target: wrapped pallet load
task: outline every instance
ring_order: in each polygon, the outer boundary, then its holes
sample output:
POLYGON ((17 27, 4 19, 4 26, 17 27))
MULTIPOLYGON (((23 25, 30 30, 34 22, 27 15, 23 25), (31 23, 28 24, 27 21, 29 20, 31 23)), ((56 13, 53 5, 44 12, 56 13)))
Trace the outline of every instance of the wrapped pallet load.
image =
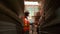
POLYGON ((44 10, 45 14, 45 18, 44 23, 40 24, 40 34, 60 34, 60 0, 45 0, 44 10))
POLYGON ((23 14, 24 8, 24 0, 0 0, 0 34, 22 34, 23 24, 22 18, 21 20, 19 17, 19 16, 23 14))

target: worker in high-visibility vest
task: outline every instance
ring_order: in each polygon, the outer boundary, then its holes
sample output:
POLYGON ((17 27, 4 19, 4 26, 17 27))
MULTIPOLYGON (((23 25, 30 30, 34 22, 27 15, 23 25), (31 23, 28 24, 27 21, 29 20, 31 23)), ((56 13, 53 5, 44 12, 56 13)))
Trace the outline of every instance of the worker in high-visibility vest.
POLYGON ((25 12, 24 21, 24 26, 23 31, 24 29, 24 34, 29 34, 29 24, 30 26, 27 16, 28 18, 29 12, 25 12))

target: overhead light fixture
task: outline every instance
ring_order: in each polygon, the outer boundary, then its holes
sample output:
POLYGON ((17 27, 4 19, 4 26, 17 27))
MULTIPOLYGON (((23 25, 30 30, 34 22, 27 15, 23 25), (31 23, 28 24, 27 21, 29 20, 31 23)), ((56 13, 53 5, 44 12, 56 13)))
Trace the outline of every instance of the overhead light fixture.
POLYGON ((38 2, 28 1, 24 1, 24 4, 27 5, 39 5, 39 3, 38 2))

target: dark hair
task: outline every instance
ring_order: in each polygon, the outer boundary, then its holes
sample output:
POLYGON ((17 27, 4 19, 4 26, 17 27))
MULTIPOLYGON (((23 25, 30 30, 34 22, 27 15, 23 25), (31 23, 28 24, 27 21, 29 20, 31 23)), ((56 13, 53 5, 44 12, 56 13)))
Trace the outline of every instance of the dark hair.
POLYGON ((26 17, 29 15, 29 12, 26 12, 24 13, 26 17))

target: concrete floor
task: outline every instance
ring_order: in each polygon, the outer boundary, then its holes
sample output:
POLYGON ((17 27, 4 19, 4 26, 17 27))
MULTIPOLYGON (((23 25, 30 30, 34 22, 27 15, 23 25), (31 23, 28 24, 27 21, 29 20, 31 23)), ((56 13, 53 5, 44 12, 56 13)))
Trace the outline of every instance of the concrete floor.
POLYGON ((30 27, 29 34, 37 34, 36 30, 37 26, 35 24, 34 26, 30 25, 30 27), (32 28, 32 29, 31 30, 31 28, 32 28), (33 31, 32 32, 32 30, 33 30, 33 31))

